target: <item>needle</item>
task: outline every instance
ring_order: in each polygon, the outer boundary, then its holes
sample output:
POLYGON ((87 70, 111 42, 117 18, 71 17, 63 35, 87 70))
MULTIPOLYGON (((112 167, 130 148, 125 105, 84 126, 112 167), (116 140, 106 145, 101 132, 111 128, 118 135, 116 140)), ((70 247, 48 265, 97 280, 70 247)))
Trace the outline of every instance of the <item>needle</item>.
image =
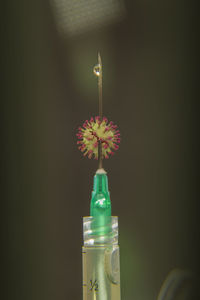
MULTIPOLYGON (((101 57, 99 51, 98 53, 98 64, 96 65, 95 66, 93 70, 94 74, 98 77, 98 85, 99 103, 99 113, 100 121, 102 120, 103 116, 103 109, 102 92, 102 62, 101 57)), ((98 143, 98 160, 99 168, 100 170, 103 166, 102 162, 103 158, 102 153, 102 145, 100 140, 98 143)))

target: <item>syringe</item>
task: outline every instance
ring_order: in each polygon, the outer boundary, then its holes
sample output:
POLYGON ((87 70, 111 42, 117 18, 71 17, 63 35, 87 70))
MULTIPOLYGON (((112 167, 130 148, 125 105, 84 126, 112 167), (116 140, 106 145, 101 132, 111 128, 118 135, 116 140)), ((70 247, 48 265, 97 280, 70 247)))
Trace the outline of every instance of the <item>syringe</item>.
POLYGON ((119 257, 118 234, 118 217, 111 216, 111 206, 110 197, 108 189, 108 179, 104 169, 98 169, 94 177, 94 182, 90 210, 90 217, 83 217, 83 230, 84 246, 82 247, 83 269, 83 300, 120 300, 120 266, 119 257))
POLYGON ((107 158, 115 153, 113 151, 118 149, 120 140, 120 134, 113 122, 108 122, 107 118, 103 117, 102 108, 102 63, 100 54, 98 52, 98 63, 94 68, 94 73, 98 78, 99 102, 99 116, 85 121, 82 128, 80 126, 77 133, 79 149, 89 158, 93 157, 99 160, 98 169, 94 177, 94 182, 91 202, 90 207, 90 217, 83 217, 83 232, 84 244, 82 248, 83 262, 83 300, 120 300, 120 268, 119 257, 118 234, 118 217, 111 216, 111 206, 107 175, 102 166, 103 158, 107 158))

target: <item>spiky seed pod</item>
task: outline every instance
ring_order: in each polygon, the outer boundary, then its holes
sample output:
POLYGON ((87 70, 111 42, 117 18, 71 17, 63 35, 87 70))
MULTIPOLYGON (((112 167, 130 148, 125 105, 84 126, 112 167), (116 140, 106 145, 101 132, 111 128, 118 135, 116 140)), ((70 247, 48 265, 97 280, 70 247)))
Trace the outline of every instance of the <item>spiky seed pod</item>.
POLYGON ((101 143, 102 147, 102 156, 107 159, 109 155, 113 155, 115 153, 113 151, 119 148, 118 144, 120 143, 120 134, 118 129, 116 125, 114 125, 112 121, 108 123, 108 119, 104 117, 101 121, 99 116, 90 119, 90 121, 86 120, 83 125, 83 126, 78 128, 77 136, 79 140, 77 143, 80 149, 84 156, 88 155, 88 158, 93 158, 98 159, 98 144, 101 143))

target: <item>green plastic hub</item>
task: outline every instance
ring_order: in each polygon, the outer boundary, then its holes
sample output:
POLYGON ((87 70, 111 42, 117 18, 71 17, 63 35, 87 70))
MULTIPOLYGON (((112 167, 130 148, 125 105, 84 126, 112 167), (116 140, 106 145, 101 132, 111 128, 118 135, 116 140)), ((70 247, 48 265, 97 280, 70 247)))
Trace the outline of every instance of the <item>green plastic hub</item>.
POLYGON ((93 186, 92 197, 90 207, 90 216, 94 217, 93 227, 92 231, 97 235, 103 235, 108 234, 111 230, 111 207, 110 194, 108 188, 108 179, 106 173, 101 174, 97 173, 96 173, 94 177, 94 182, 93 186))
POLYGON ((94 181, 92 195, 91 203, 90 208, 90 216, 111 216, 111 207, 110 194, 108 190, 108 179, 106 174, 96 174, 94 177, 94 181))

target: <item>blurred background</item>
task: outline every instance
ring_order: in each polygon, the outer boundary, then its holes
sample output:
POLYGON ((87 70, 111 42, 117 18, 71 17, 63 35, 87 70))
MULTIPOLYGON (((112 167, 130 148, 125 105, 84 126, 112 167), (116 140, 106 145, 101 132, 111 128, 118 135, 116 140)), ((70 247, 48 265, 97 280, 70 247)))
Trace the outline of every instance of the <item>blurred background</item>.
MULTIPOLYGON (((4 241, 2 245, 4 252, 4 299, 51 300, 82 299, 82 262, 81 257, 82 235, 82 217, 88 215, 93 176, 97 167, 96 161, 84 158, 76 145, 76 130, 87 119, 98 114, 98 100, 97 79, 91 70, 97 62, 97 51, 101 53, 103 64, 103 107, 104 115, 118 125, 122 136, 120 147, 115 156, 105 161, 104 166, 108 173, 113 215, 119 215, 121 262, 121 292, 123 300, 152 300, 157 298, 162 284, 171 270, 176 269, 191 271, 197 279, 199 275, 199 204, 197 200, 197 156, 197 142, 196 67, 197 54, 195 50, 196 41, 194 15, 194 1, 123 0, 103 1, 89 0, 85 1, 53 0, 15 1, 11 0, 3 3, 1 11, 2 31, 1 41, 3 78, 2 101, 2 117, 3 141, 2 145, 3 215, 4 241)), ((199 299, 190 297, 186 299, 199 299)))

